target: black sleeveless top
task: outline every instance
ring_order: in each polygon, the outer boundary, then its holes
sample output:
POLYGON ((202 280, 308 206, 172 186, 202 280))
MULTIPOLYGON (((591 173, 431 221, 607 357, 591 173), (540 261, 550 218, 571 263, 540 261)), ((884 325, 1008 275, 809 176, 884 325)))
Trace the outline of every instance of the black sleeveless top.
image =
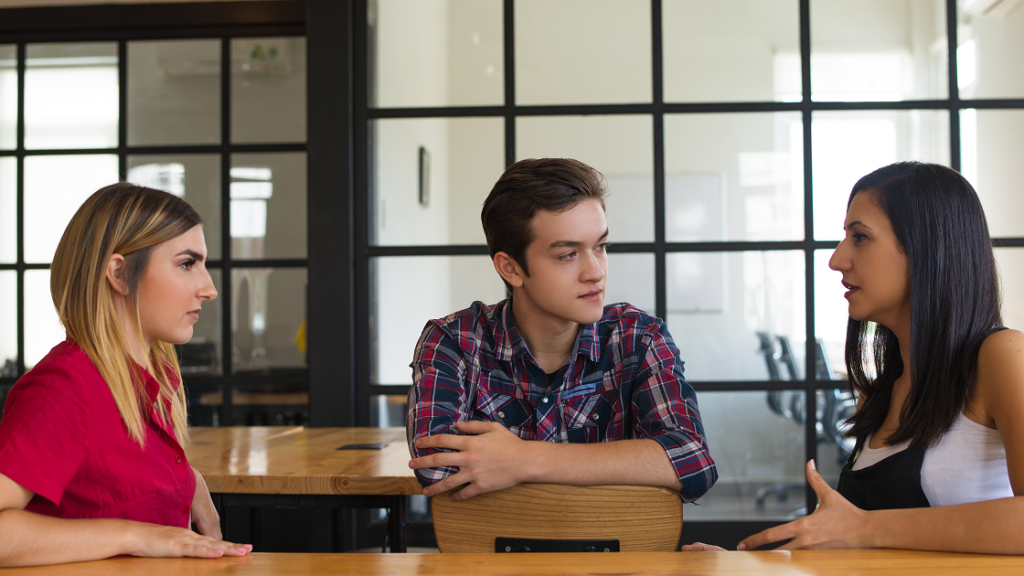
POLYGON ((854 505, 864 510, 872 510, 929 507, 929 503, 921 485, 921 471, 924 455, 924 449, 912 445, 906 449, 890 456, 875 464, 858 470, 852 470, 853 464, 861 446, 859 442, 841 472, 837 490, 840 494, 854 505))

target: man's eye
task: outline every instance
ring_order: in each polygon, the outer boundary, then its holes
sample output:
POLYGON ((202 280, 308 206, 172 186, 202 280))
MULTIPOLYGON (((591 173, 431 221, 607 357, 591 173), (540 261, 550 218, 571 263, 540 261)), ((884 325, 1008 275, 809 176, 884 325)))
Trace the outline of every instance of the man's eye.
POLYGON ((571 252, 566 254, 558 256, 558 259, 561 260, 566 261, 570 260, 574 258, 576 254, 576 252, 571 252))

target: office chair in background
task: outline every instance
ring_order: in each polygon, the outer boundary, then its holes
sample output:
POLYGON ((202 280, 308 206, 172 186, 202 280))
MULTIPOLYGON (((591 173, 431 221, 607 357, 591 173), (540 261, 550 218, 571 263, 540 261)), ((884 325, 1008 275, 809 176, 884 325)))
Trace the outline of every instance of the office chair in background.
MULTIPOLYGON (((844 422, 856 410, 856 400, 847 389, 817 390, 815 423, 817 442, 821 444, 831 444, 837 448, 837 464, 841 467, 846 461, 855 444, 853 439, 844 437, 848 427, 844 422)), ((779 335, 774 338, 766 332, 758 332, 760 350, 764 355, 770 380, 799 380, 800 376, 791 345, 787 336, 779 335), (788 376, 783 378, 783 368, 788 376)), ((767 393, 766 401, 771 411, 803 427, 806 419, 804 397, 802 392, 772 390, 767 393)), ((803 491, 804 482, 777 482, 761 488, 755 493, 755 507, 764 508, 766 498, 773 493, 780 502, 788 500, 789 491, 803 491)), ((817 380, 836 380, 829 358, 822 341, 818 339, 816 343, 815 374, 817 380)), ((792 514, 799 515, 807 510, 797 510, 792 514)))

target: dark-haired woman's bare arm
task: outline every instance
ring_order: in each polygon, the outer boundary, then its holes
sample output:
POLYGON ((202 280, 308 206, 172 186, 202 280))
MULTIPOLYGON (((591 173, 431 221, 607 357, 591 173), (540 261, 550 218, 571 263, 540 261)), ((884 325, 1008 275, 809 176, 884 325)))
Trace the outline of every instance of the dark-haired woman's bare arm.
POLYGON ((114 519, 61 519, 28 512, 24 509, 35 494, 0 473, 0 552, 0 567, 47 565, 100 559, 123 554, 153 557, 185 557, 215 558, 225 556, 243 556, 251 550, 251 546, 235 544, 195 533, 188 529, 114 519))
POLYGON ((809 467, 808 478, 821 503, 815 513, 796 521, 764 531, 744 540, 740 545, 747 549, 787 540, 784 549, 817 548, 889 548, 1007 554, 1024 554, 1024 463, 1024 334, 1014 329, 989 335, 979 352, 977 378, 968 417, 977 422, 998 430, 1006 451, 1009 476, 1014 497, 942 507, 875 511, 867 512, 856 508, 830 487, 809 467))

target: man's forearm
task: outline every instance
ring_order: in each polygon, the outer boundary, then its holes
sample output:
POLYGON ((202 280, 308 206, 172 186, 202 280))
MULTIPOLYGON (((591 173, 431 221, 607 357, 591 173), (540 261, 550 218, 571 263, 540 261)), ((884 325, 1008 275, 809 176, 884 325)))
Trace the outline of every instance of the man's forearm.
POLYGON ((677 491, 682 489, 682 485, 664 448, 656 441, 649 439, 634 439, 591 444, 557 443, 538 441, 527 441, 521 463, 525 481, 577 485, 644 485, 665 487, 677 491))

